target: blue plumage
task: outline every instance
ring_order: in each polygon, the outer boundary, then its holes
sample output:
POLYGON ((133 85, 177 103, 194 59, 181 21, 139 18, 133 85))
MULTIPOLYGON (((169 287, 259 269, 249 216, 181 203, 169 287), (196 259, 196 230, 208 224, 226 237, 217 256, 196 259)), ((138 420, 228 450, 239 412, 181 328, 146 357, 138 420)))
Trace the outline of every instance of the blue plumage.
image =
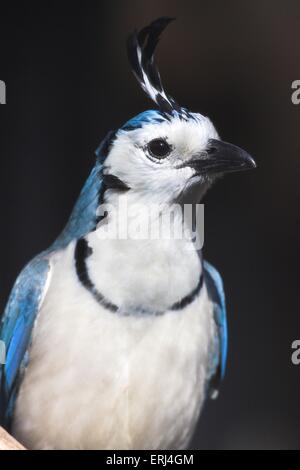
POLYGON ((10 413, 13 409, 13 404, 11 401, 16 391, 18 384, 18 377, 23 360, 29 344, 33 326, 43 294, 49 269, 46 253, 40 255, 30 262, 21 273, 18 278, 13 289, 0 325, 0 339, 6 344, 6 363, 0 367, 0 383, 1 387, 0 402, 0 413, 2 424, 8 425, 11 417, 10 413))
POLYGON ((216 269, 211 264, 204 260, 204 272, 205 280, 210 298, 213 300, 214 306, 214 317, 218 332, 217 345, 212 355, 211 364, 211 371, 210 376, 212 382, 211 386, 213 390, 217 390, 219 386, 219 381, 224 378, 226 366, 228 343, 228 335, 226 309, 225 297, 222 278, 216 269))
POLYGON ((166 120, 166 116, 161 112, 158 110, 148 110, 143 112, 132 118, 123 125, 121 129, 126 131, 131 130, 135 130, 140 128, 144 125, 148 123, 151 124, 160 123, 166 120))

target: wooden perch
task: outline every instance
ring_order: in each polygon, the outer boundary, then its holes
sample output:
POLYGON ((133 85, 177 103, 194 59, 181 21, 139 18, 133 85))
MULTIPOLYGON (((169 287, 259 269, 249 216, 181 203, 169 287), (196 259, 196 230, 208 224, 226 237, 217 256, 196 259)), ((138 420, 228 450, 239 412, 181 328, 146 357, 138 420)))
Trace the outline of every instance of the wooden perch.
POLYGON ((25 450, 25 448, 17 441, 10 435, 1 427, 0 428, 0 451, 3 450, 25 450))

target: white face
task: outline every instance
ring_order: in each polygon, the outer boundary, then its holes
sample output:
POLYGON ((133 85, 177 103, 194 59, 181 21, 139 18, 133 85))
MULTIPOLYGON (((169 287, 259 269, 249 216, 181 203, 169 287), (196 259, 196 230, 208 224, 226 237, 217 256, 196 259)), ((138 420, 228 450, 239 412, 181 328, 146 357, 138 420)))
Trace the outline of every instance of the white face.
POLYGON ((212 182, 212 177, 201 175, 196 177, 196 170, 188 166, 180 168, 184 163, 192 159, 205 157, 209 139, 218 139, 218 135, 213 125, 209 119, 199 114, 192 114, 193 118, 186 121, 177 117, 158 123, 146 123, 140 128, 128 131, 119 130, 104 164, 105 172, 110 173, 122 180, 133 191, 141 198, 164 203, 172 202, 178 198, 192 182, 196 181, 199 188, 199 194, 202 195, 212 182))

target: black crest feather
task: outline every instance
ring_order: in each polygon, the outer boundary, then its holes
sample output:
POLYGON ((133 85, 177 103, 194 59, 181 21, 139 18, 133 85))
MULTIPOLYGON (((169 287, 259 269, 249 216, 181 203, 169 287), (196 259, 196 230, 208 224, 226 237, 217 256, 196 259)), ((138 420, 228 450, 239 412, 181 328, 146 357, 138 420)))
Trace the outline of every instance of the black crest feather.
POLYGON ((164 113, 172 113, 172 111, 176 111, 181 114, 185 111, 180 107, 172 97, 166 93, 163 87, 158 69, 154 61, 154 53, 160 38, 160 35, 167 26, 175 18, 161 17, 142 29, 138 32, 136 31, 129 36, 127 43, 128 56, 133 72, 142 88, 146 93, 159 107, 164 113))

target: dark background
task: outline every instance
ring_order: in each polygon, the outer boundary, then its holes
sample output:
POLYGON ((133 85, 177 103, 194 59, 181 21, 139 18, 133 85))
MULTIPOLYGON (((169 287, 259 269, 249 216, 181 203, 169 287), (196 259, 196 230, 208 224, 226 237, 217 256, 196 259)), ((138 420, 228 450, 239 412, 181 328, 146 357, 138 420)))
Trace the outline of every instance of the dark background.
POLYGON ((300 338, 299 285, 299 192, 300 149, 299 141, 300 107, 291 103, 291 82, 300 78, 300 4, 298 0, 276 1, 153 0, 149 2, 135 0, 99 2, 87 1, 60 2, 54 1, 0 3, 0 78, 7 84, 7 105, 0 107, 0 188, 1 192, 0 301, 1 312, 17 273, 29 259, 50 244, 62 228, 93 163, 93 152, 108 130, 116 128, 137 113, 153 106, 139 88, 128 67, 124 43, 128 33, 161 15, 176 16, 178 20, 170 26, 161 43, 157 57, 167 90, 183 105, 210 117, 224 139, 244 147, 256 158, 258 169, 252 172, 225 177, 206 197, 205 255, 222 273, 226 288, 230 337, 227 373, 219 399, 206 406, 193 444, 193 448, 300 448, 300 368, 291 364, 291 342, 300 338))

